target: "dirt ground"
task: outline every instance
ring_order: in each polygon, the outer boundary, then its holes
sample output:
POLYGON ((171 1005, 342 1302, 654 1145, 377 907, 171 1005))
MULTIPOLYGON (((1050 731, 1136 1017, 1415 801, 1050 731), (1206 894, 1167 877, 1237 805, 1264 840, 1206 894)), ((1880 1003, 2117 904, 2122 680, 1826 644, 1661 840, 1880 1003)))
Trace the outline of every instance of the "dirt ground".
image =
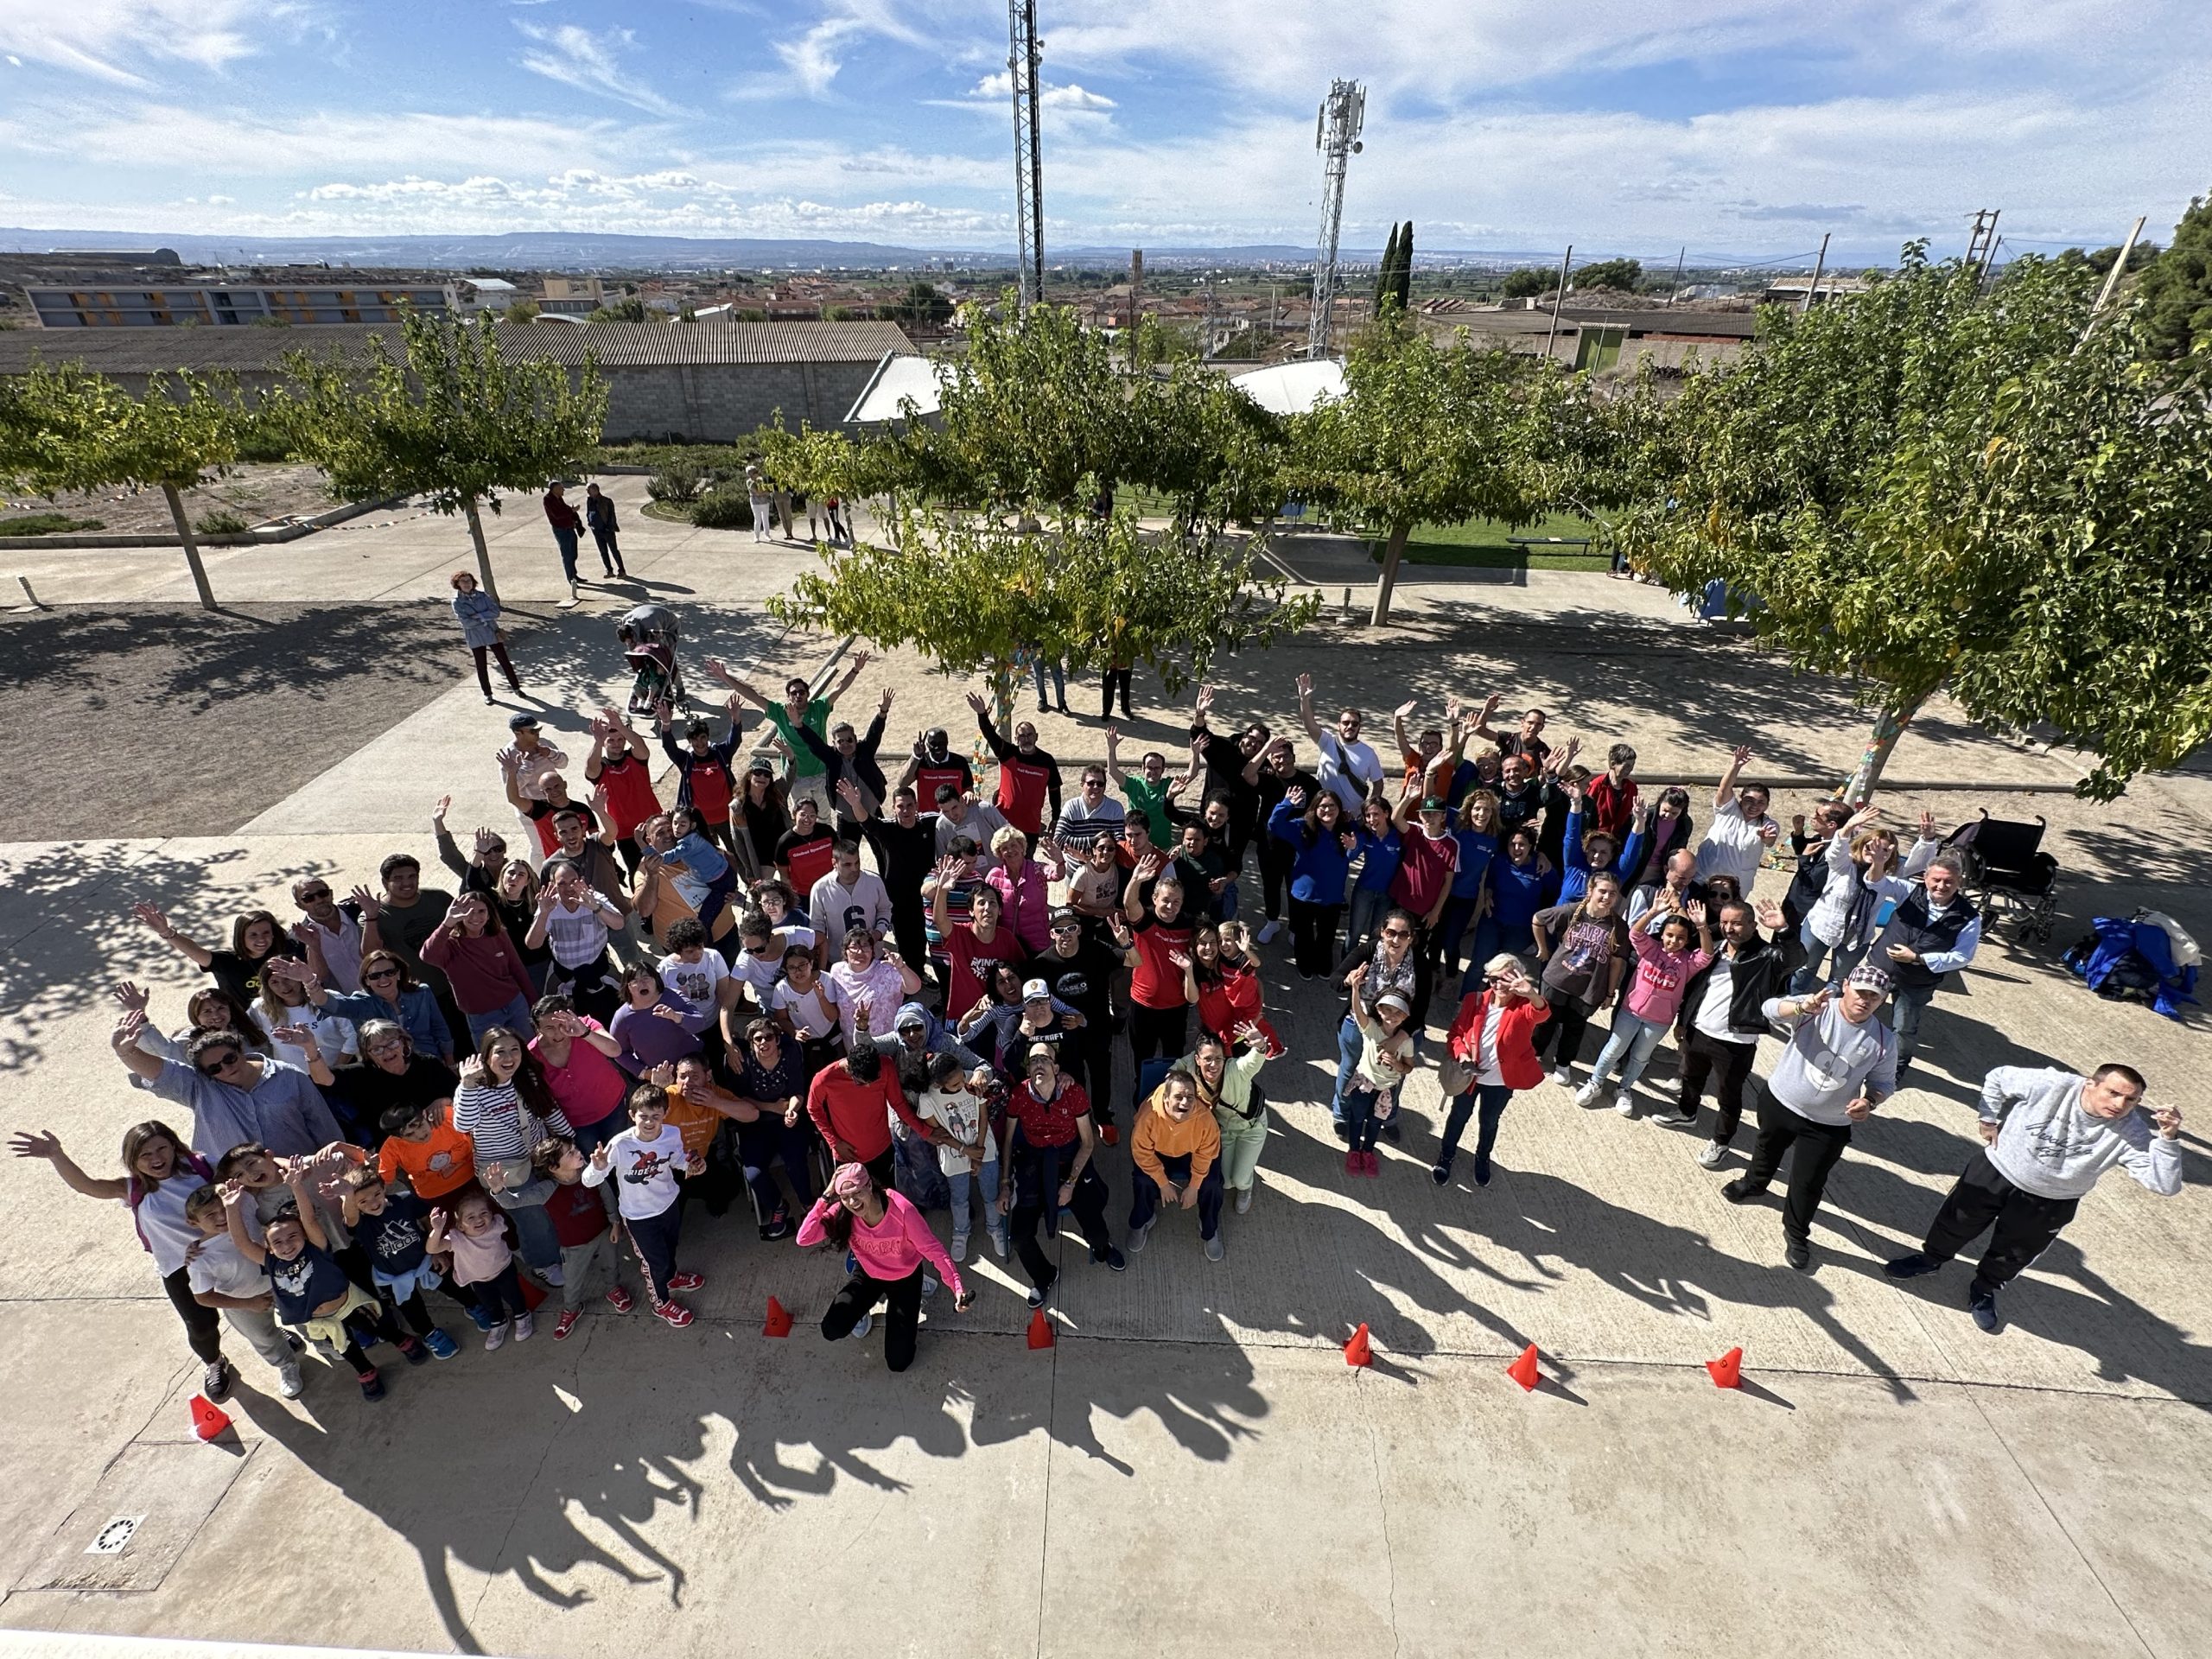
MULTIPOLYGON (((246 464, 208 485, 183 493, 188 517, 196 524, 207 513, 225 510, 238 513, 251 524, 294 515, 310 515, 328 510, 334 505, 318 467, 295 464, 246 464)), ((109 491, 64 497, 10 496, 0 501, 0 516, 45 512, 62 512, 75 519, 99 519, 105 534, 168 533, 174 526, 164 496, 157 488, 109 491)))
MULTIPOLYGON (((16 835, 44 838, 227 834, 473 672, 448 607, 441 604, 246 606, 211 613, 166 605, 0 616, 0 723, 20 734, 0 760, 0 793, 17 807, 16 835)), ((502 620, 512 634, 526 632, 550 616, 510 606, 502 620)))

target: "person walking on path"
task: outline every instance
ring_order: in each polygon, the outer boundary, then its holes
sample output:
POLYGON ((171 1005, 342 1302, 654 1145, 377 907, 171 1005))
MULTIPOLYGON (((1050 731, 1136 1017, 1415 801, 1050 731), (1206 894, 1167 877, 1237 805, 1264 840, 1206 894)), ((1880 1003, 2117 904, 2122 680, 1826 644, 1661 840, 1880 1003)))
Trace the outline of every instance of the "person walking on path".
POLYGON ((765 473, 757 462, 748 464, 744 472, 752 521, 753 537, 755 543, 766 543, 772 538, 772 505, 765 473))
POLYGON ((595 481, 588 485, 584 514, 602 561, 604 575, 628 577, 618 543, 618 527, 615 507, 612 499, 605 494, 595 481))
POLYGON ((543 499, 543 508, 558 547, 569 589, 569 602, 575 604, 579 600, 577 560, 580 534, 585 525, 574 506, 565 499, 564 485, 557 480, 550 485, 543 499))
POLYGON ((2036 1260, 2073 1218, 2081 1203, 2107 1171, 2120 1166, 2145 1189, 2159 1197, 2175 1197, 2182 1191, 2181 1112, 2174 1106, 2145 1109, 2145 1080, 2128 1065, 2108 1062, 2086 1077, 2058 1069, 1999 1067, 1987 1073, 1981 1089, 1978 1126, 1986 1146, 1976 1153, 1938 1211, 1920 1249, 1885 1263, 1886 1275, 1900 1281, 1937 1271, 1984 1230, 1992 1234, 1968 1290, 1967 1304, 1978 1326, 1989 1333, 1999 1330, 1996 1294, 2036 1260))
POLYGON ((520 694, 522 687, 508 652, 505 632, 498 622, 503 610, 497 600, 480 588, 475 575, 462 570, 453 574, 449 582, 454 591, 451 606, 463 630, 464 642, 472 652, 476 674, 486 705, 494 702, 487 670, 487 654, 496 658, 512 690, 520 694))
POLYGON ((1810 997, 1772 997, 1762 1007, 1765 1018, 1786 1027, 1790 1035, 1772 1077, 1758 1084, 1759 1128, 1750 1169, 1722 1187, 1722 1196, 1736 1205, 1749 1202, 1766 1191, 1787 1152, 1796 1147, 1783 1211, 1786 1262, 1798 1271, 1810 1271, 1809 1231, 1830 1172, 1850 1142, 1853 1132, 1895 1088, 1897 1041, 1875 1014, 1891 989, 1890 975, 1871 963, 1863 963, 1848 976, 1840 995, 1825 988, 1810 997))

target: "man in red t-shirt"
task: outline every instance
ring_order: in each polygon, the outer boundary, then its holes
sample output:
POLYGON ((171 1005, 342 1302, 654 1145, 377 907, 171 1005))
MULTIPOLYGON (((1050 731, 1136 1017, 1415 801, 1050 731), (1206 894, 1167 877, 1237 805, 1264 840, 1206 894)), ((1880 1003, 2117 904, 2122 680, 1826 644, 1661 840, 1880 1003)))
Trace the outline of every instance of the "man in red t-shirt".
POLYGON ((1145 1062, 1157 1054, 1173 1061, 1185 1052, 1188 1012, 1182 966, 1175 959, 1191 952, 1198 908, 1160 852, 1147 854, 1135 867, 1124 890, 1125 928, 1116 929, 1116 939, 1134 959, 1129 1027, 1133 1058, 1140 1076, 1145 1062))
POLYGON ((594 743, 585 766, 586 780, 605 791, 607 812, 616 835, 616 847, 629 874, 634 878, 640 864, 637 836, 638 827, 663 810, 652 785, 649 748, 645 741, 613 707, 607 705, 590 723, 594 743))
POLYGON ((1424 931, 1433 928, 1447 899, 1458 863, 1458 842, 1451 833, 1449 808, 1444 799, 1433 796, 1421 799, 1419 827, 1410 823, 1410 800, 1402 804, 1397 815, 1402 831, 1402 861, 1388 891, 1391 903, 1414 917, 1424 931))
POLYGON ((980 732, 998 761, 1001 770, 995 802, 1009 823, 1033 839, 1059 820, 1062 801, 1062 779, 1054 757, 1037 746, 1037 732, 1033 723, 1024 720, 1014 728, 1014 741, 1009 744, 992 724, 983 696, 971 692, 967 701, 977 717, 980 732))
POLYGON ((836 838, 832 830, 820 821, 813 797, 803 795, 793 803, 792 827, 779 842, 774 860, 795 893, 804 898, 834 867, 836 838))
POLYGON ((950 913, 950 891, 961 878, 960 860, 950 855, 939 861, 933 873, 932 921, 944 945, 948 959, 944 1017, 954 1023, 983 997, 997 962, 1024 963, 1030 953, 1002 918, 1002 899, 995 887, 978 883, 969 895, 969 920, 955 923, 950 913))
POLYGON ((867 1166, 884 1191, 895 1188, 895 1160, 888 1114, 894 1112, 916 1132, 933 1142, 947 1142, 951 1138, 942 1127, 923 1121, 912 1111, 899 1086, 895 1070, 884 1067, 881 1054, 872 1041, 861 1041, 841 1059, 823 1067, 811 1080, 806 1111, 838 1163, 859 1162, 867 1166))
POLYGON ((940 786, 950 786, 956 796, 964 796, 974 789, 974 772, 967 758, 950 751, 948 733, 942 727, 926 730, 918 736, 899 782, 913 784, 918 803, 936 804, 940 786))

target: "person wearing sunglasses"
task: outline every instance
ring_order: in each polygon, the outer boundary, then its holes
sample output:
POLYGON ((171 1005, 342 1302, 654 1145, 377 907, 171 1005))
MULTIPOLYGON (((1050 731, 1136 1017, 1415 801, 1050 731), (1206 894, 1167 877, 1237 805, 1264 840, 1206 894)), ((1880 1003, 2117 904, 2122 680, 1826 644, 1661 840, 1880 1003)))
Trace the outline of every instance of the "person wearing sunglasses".
POLYGON ((385 1020, 399 1023, 417 1052, 451 1063, 454 1053, 452 1033, 432 989, 416 982, 397 951, 376 948, 363 959, 361 991, 353 995, 334 994, 311 976, 302 986, 309 1002, 321 1010, 353 1021, 357 1028, 371 1020, 385 1020))
POLYGON ((193 1112, 192 1149, 212 1160, 241 1143, 259 1142, 277 1157, 306 1156, 343 1139, 341 1128, 321 1091, 302 1070, 251 1052, 233 1032, 207 1031, 192 1039, 184 1062, 159 1058, 137 1046, 147 1020, 143 1011, 127 1008, 114 1024, 110 1043, 119 1062, 157 1097, 187 1106, 193 1112))
MULTIPOLYGON (((1332 1107, 1338 1137, 1349 1142, 1351 1132, 1344 1105, 1344 1095, 1352 1086, 1364 1043, 1359 1024, 1349 1008, 1356 996, 1371 1021, 1377 1000, 1393 991, 1405 999, 1409 1013, 1403 1027, 1412 1033, 1416 1048, 1426 1025, 1432 989, 1429 963, 1415 945, 1415 922, 1405 911, 1392 908, 1384 914, 1374 938, 1357 944, 1332 970, 1346 1000, 1347 1010, 1339 1029, 1338 1077, 1332 1107)), ((1382 1132, 1395 1141, 1400 1138, 1395 1113, 1382 1132)))
POLYGON ((291 936, 303 950, 308 967, 323 982, 347 993, 359 990, 360 963, 365 946, 359 918, 336 900, 329 881, 321 877, 302 877, 292 884, 291 896, 302 918, 290 928, 291 936))

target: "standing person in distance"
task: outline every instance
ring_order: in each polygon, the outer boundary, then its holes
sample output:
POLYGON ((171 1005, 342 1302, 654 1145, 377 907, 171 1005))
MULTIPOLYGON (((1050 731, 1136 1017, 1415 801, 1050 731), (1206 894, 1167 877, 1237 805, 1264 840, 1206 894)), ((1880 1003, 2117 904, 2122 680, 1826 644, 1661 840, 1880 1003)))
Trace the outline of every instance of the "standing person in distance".
POLYGON ((1747 746, 1736 747, 1714 793, 1715 815, 1697 849, 1697 880, 1707 882, 1718 874, 1734 878, 1742 894, 1750 894, 1759 867, 1767 851, 1779 840, 1782 830, 1768 811, 1771 794, 1764 785, 1738 785, 1738 778, 1752 753, 1747 746))
POLYGON ((606 495, 596 482, 588 484, 584 515, 601 558, 604 575, 628 577, 619 546, 615 505, 611 498, 606 495))
POLYGON ((1993 1334, 2000 1326, 1996 1294, 2052 1244, 2105 1172, 2120 1166, 2150 1193, 2171 1198, 2182 1191, 2181 1112, 2171 1105, 2145 1109, 2145 1081, 2132 1066, 2108 1062, 2086 1077, 2056 1068, 1999 1067, 1982 1083, 1978 1125, 1985 1146, 1977 1151, 1937 1212, 1920 1249, 1885 1264, 1887 1276, 1902 1281, 1936 1271, 1985 1230, 1992 1234, 1968 1290, 1967 1306, 1979 1327, 1993 1334))
POLYGON ((543 498, 543 509, 556 542, 569 590, 569 604, 579 602, 577 559, 580 535, 585 524, 574 506, 565 498, 565 484, 557 480, 550 484, 543 498))
POLYGON ((1383 765, 1372 747, 1361 741, 1363 718, 1359 709, 1348 706, 1339 710, 1333 732, 1324 731, 1314 715, 1313 677, 1300 673, 1296 681, 1300 722, 1320 754, 1317 775, 1320 784, 1337 794, 1344 808, 1356 815, 1384 779, 1383 765))
POLYGON ((454 591, 451 605, 463 632, 465 644, 472 653, 475 671, 486 704, 494 703, 487 668, 487 654, 496 658, 512 690, 519 694, 523 689, 508 652, 505 632, 498 621, 502 613, 499 601, 480 588, 474 575, 461 570, 452 575, 449 583, 454 591))

